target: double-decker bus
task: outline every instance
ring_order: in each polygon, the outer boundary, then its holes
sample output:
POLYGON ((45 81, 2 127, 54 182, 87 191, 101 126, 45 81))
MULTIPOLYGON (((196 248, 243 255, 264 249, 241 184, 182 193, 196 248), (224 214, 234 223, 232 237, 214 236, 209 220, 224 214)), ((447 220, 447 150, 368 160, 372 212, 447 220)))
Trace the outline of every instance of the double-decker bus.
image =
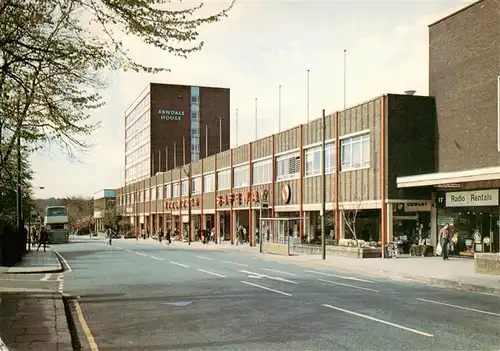
POLYGON ((68 210, 66 206, 48 206, 45 210, 44 225, 47 230, 49 238, 49 243, 55 244, 62 243, 68 243, 69 239, 69 227, 68 210))

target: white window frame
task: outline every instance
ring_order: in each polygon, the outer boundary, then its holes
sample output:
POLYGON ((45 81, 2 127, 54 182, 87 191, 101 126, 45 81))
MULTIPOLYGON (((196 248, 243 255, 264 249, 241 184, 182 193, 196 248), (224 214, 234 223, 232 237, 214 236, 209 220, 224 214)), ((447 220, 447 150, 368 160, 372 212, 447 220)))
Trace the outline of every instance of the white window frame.
POLYGON ((272 160, 271 158, 267 158, 267 159, 255 162, 254 161, 252 165, 253 179, 253 185, 268 184, 272 182, 272 160), (263 175, 265 170, 268 170, 268 173, 266 177, 261 176, 263 175))
POLYGON ((176 198, 179 197, 179 183, 177 182, 173 183, 172 184, 172 198, 176 198))
POLYGON ((226 169, 217 172, 217 190, 226 190, 231 188, 231 186, 230 169, 226 169), (223 181, 227 180, 227 185, 225 184, 221 184, 221 181, 223 181))
MULTIPOLYGON (((318 145, 311 147, 304 150, 304 177, 316 176, 321 174, 321 145, 318 145), (318 168, 314 167, 314 163, 316 155, 316 153, 319 153, 318 160, 319 158, 319 163, 318 168), (311 169, 309 166, 311 157, 313 158, 312 163, 313 167, 311 169)), ((325 174, 332 174, 335 170, 335 142, 329 142, 325 144, 325 174)))
POLYGON ((209 193, 214 192, 214 172, 210 172, 212 173, 204 174, 203 178, 204 184, 204 193, 209 193))
POLYGON ((164 185, 164 193, 165 191, 164 198, 166 199, 170 199, 171 197, 171 184, 169 183, 164 185))
POLYGON ((181 183, 181 196, 184 196, 189 195, 189 180, 187 179, 183 179, 181 183))
POLYGON ((192 178, 192 194, 200 194, 201 192, 201 176, 197 176, 192 178))
POLYGON ((341 140, 340 150, 341 152, 341 171, 346 171, 359 169, 366 168, 370 168, 371 150, 371 142, 370 133, 365 133, 358 135, 342 139, 341 140), (353 146, 359 143, 360 144, 359 151, 359 163, 353 163, 353 160, 351 156, 353 152, 353 146), (364 151, 365 147, 368 147, 367 160, 364 159, 364 151), (346 160, 346 155, 344 147, 349 151, 349 160, 346 160))
POLYGON ((233 188, 238 188, 245 187, 249 186, 249 166, 250 165, 246 164, 241 166, 237 166, 233 168, 233 188))
POLYGON ((300 175, 300 153, 297 151, 282 155, 276 158, 276 165, 275 163, 276 171, 276 181, 280 181, 298 178, 300 175), (291 167, 296 167, 294 166, 298 166, 297 172, 291 173, 287 173, 283 172, 280 176, 280 169, 290 171, 291 167), (289 161, 292 160, 292 162, 289 161))

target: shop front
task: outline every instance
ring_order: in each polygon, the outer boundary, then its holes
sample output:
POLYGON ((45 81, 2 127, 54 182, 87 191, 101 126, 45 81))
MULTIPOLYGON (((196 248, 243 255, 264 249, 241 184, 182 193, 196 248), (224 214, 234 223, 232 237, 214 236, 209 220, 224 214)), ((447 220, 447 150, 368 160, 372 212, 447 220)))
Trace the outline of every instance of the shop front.
POLYGON ((499 244, 500 240, 499 231, 500 222, 499 209, 499 189, 487 189, 485 190, 439 192, 437 199, 437 216, 438 234, 445 224, 453 224, 452 249, 452 254, 473 257, 475 252, 499 252, 499 244))

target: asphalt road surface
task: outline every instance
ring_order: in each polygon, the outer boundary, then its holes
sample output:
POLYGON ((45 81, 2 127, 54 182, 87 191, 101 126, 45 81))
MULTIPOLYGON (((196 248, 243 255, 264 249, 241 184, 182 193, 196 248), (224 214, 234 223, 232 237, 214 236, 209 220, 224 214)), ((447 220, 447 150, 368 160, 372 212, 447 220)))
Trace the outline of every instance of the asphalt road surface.
POLYGON ((105 245, 105 240, 90 240, 82 238, 71 243, 54 247, 65 259, 72 270, 64 274, 64 293, 80 297, 79 304, 92 336, 100 350, 420 350, 500 350, 500 298, 492 296, 432 287, 410 282, 398 282, 361 276, 350 276, 319 268, 306 268, 288 263, 263 260, 256 254, 233 251, 196 251, 180 245, 169 247, 152 244, 138 243, 134 240, 114 240, 112 247, 105 245))

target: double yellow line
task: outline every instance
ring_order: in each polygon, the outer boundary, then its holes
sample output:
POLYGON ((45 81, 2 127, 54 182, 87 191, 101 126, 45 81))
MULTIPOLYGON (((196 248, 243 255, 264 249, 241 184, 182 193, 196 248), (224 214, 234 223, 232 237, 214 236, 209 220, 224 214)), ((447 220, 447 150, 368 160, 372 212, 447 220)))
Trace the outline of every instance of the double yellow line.
POLYGON ((75 298, 74 302, 75 304, 75 308, 78 318, 86 337, 91 351, 99 351, 99 349, 92 334, 88 325, 85 319, 81 308, 77 300, 75 298))

